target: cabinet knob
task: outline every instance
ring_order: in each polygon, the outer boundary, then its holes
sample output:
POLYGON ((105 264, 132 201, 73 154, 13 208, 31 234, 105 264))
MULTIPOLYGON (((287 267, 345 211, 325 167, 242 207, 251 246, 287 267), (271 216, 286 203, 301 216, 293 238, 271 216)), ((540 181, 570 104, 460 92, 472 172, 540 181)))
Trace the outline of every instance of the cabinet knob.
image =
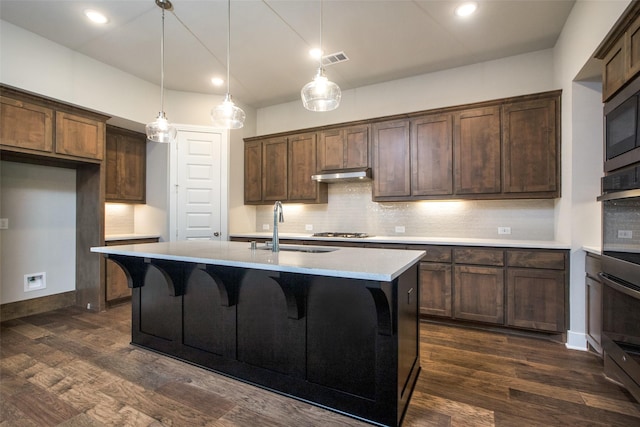
POLYGON ((218 232, 214 232, 213 235, 215 237, 219 237, 220 235, 220 233, 218 232))

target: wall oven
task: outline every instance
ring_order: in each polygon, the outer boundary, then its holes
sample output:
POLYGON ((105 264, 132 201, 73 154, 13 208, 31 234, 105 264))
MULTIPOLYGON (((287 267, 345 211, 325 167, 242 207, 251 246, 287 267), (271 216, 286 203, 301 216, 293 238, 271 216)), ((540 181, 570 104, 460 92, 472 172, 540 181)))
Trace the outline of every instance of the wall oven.
POLYGON ((636 399, 640 402, 640 165, 636 165, 609 174, 602 179, 602 194, 598 199, 602 204, 602 271, 600 275, 603 285, 603 323, 602 340, 605 364, 605 375, 623 384, 636 399))

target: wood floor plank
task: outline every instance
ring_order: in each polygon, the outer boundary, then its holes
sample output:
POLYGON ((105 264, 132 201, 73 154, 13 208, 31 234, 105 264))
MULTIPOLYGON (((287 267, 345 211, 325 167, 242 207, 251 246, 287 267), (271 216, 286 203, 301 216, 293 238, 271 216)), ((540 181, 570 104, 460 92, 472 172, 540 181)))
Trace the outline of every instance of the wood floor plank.
POLYGON ((10 403, 38 424, 42 426, 55 426, 79 414, 79 412, 62 400, 56 395, 34 387, 33 389, 9 396, 7 400, 10 403))
MULTIPOLYGON (((131 305, 123 304, 100 314, 73 307, 0 323, 0 427, 12 426, 142 426, 288 427, 363 427, 370 424, 299 401, 130 345, 131 305)), ((623 388, 606 380, 602 373, 602 360, 591 353, 573 351, 554 341, 423 322, 420 329, 421 373, 402 427, 452 427, 465 426, 526 427, 572 425, 640 425, 640 407, 623 388)))

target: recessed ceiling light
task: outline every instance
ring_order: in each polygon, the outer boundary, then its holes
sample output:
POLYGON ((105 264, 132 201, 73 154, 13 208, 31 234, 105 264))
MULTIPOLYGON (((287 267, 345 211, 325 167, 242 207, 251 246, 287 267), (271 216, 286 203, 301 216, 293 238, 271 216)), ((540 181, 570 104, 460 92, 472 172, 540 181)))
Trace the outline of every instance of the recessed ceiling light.
POLYGON ((309 55, 314 59, 319 60, 322 54, 322 53, 321 49, 317 48, 313 48, 309 50, 309 55))
POLYGON ((95 23, 100 24, 104 24, 108 22, 108 18, 103 14, 97 11, 88 9, 84 11, 85 16, 90 20, 95 23))
POLYGON ((455 14, 460 17, 466 17, 471 15, 476 11, 478 6, 476 2, 467 2, 458 6, 455 10, 455 14))
POLYGON ((214 86, 218 86, 218 87, 223 85, 224 84, 224 80, 222 78, 218 77, 213 77, 211 80, 211 81, 214 86))

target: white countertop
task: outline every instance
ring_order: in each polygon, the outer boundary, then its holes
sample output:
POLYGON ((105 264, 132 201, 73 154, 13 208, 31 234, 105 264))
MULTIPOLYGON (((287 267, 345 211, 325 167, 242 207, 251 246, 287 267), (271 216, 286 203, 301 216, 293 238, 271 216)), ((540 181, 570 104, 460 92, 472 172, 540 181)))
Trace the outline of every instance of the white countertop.
MULTIPOLYGON (((336 241, 344 241, 368 243, 422 244, 429 245, 473 246, 481 246, 515 248, 563 249, 571 249, 571 244, 554 241, 532 240, 483 239, 471 238, 420 237, 404 236, 375 236, 364 238, 339 238, 313 237, 312 234, 290 233, 279 233, 280 239, 316 240, 325 242, 336 241)), ((251 238, 262 239, 271 239, 272 232, 252 232, 250 233, 237 233, 231 234, 231 237, 251 238)))
MULTIPOLYGON (((91 248, 91 252, 196 263, 316 275, 390 282, 422 258, 424 251, 363 248, 354 248, 336 247, 333 252, 314 253, 283 251, 275 253, 270 250, 250 250, 250 243, 242 242, 214 241, 186 241, 153 243, 97 247, 91 248)), ((304 248, 313 248, 313 246, 304 246, 304 248)), ((318 248, 327 249, 326 245, 318 248)), ((280 245, 286 247, 292 245, 280 245)))

